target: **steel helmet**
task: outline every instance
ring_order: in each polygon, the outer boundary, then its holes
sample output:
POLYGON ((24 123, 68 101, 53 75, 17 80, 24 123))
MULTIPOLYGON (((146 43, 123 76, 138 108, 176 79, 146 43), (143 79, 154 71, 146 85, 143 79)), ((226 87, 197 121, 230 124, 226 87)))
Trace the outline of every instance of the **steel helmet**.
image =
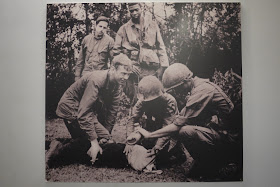
POLYGON ((169 90, 178 86, 182 84, 184 80, 191 78, 193 74, 186 65, 179 63, 174 63, 166 69, 163 75, 162 80, 165 91, 169 90))
POLYGON ((157 98, 163 94, 163 87, 161 82, 154 76, 146 76, 139 82, 138 87, 138 94, 137 96, 139 100, 148 101, 149 101, 153 100, 157 98))

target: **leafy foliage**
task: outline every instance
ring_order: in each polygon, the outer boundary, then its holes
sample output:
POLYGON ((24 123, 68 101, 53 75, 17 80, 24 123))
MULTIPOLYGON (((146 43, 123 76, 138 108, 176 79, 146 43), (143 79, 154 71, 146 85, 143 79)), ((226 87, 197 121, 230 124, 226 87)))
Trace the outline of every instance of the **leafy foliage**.
POLYGON ((167 4, 167 6, 171 6, 175 13, 175 14, 168 17, 165 23, 166 29, 162 29, 164 40, 171 63, 177 62, 185 64, 196 74, 202 77, 212 77, 215 67, 224 71, 228 69, 233 68, 237 73, 241 74, 241 41, 240 18, 240 8, 238 4, 230 3, 177 3, 175 4, 167 4))
POLYGON ((219 71, 215 70, 214 74, 212 78, 214 83, 218 85, 230 98, 232 102, 236 105, 241 104, 242 102, 242 92, 241 77, 234 73, 232 69, 229 71, 228 71, 224 74, 219 71))
MULTIPOLYGON (((229 117, 230 118, 229 123, 230 123, 228 127, 232 130, 231 131, 236 133, 240 135, 242 135, 242 126, 243 122, 242 117, 242 78, 238 75, 231 69, 231 70, 225 72, 224 74, 219 71, 215 70, 214 74, 212 78, 212 81, 220 87, 229 97, 233 103, 234 104, 234 108, 229 117)), ((238 140, 236 139, 235 141, 239 142, 239 143, 237 147, 236 154, 240 156, 240 160, 242 160, 242 145, 243 147, 242 140, 243 142, 242 136, 239 136, 238 140)))
MULTIPOLYGON (((207 78, 211 78, 216 67, 219 71, 225 71, 232 68, 237 74, 241 75, 241 41, 240 18, 240 5, 233 3, 143 3, 144 15, 150 15, 158 22, 167 51, 170 63, 180 62, 187 65, 198 76, 207 78)), ((129 18, 127 7, 125 3, 84 3, 82 4, 48 4, 47 9, 46 36, 46 117, 55 117, 55 111, 57 103, 64 92, 74 81, 74 69, 78 54, 80 45, 83 38, 94 31, 94 21, 99 15, 104 15, 110 18, 110 28, 107 33, 114 38, 120 26, 127 22, 129 18)))

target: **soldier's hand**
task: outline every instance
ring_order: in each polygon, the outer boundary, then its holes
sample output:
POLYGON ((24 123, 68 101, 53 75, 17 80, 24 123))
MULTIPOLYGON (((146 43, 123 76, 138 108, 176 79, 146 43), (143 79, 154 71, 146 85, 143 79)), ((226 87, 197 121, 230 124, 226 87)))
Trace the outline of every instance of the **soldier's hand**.
POLYGON ((99 145, 97 139, 96 139, 92 141, 91 142, 91 146, 87 153, 91 158, 91 163, 94 164, 97 159, 97 157, 98 153, 102 154, 103 150, 102 149, 99 145))
POLYGON ((124 152, 126 156, 127 155, 132 151, 133 145, 129 145, 127 143, 123 152, 123 154, 124 152))
POLYGON ((148 157, 154 156, 155 155, 159 152, 159 148, 155 146, 153 148, 148 150, 147 153, 148 153, 148 157))
POLYGON ((115 143, 113 139, 109 139, 103 138, 99 140, 99 145, 106 144, 110 144, 115 143))
POLYGON ((152 156, 156 155, 156 150, 153 148, 148 150, 147 151, 148 154, 147 155, 148 157, 152 157, 152 156))
POLYGON ((108 140, 105 138, 103 138, 99 140, 99 144, 101 145, 107 143, 108 140))
POLYGON ((134 140, 134 137, 130 136, 128 136, 126 140, 128 142, 134 140))

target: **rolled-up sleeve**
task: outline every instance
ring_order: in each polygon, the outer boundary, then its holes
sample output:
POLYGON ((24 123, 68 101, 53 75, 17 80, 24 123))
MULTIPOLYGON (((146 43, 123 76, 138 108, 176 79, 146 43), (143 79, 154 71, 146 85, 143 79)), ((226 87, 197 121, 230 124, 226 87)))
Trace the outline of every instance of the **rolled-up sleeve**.
POLYGON ((92 107, 96 100, 99 92, 99 88, 98 87, 94 82, 95 81, 89 81, 85 90, 82 98, 80 102, 80 105, 78 110, 78 114, 77 118, 80 125, 81 129, 85 131, 89 137, 90 142, 91 141, 97 138, 97 135, 95 129, 94 123, 97 123, 97 119, 95 114, 93 112, 92 107))

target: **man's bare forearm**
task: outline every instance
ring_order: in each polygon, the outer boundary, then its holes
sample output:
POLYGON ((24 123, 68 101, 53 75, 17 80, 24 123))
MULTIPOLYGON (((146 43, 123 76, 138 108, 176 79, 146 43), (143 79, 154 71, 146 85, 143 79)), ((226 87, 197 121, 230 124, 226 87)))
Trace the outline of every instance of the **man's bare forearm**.
POLYGON ((150 138, 158 138, 168 136, 172 134, 174 132, 175 132, 179 131, 181 127, 175 125, 175 124, 171 124, 158 130, 150 133, 149 139, 150 138))

